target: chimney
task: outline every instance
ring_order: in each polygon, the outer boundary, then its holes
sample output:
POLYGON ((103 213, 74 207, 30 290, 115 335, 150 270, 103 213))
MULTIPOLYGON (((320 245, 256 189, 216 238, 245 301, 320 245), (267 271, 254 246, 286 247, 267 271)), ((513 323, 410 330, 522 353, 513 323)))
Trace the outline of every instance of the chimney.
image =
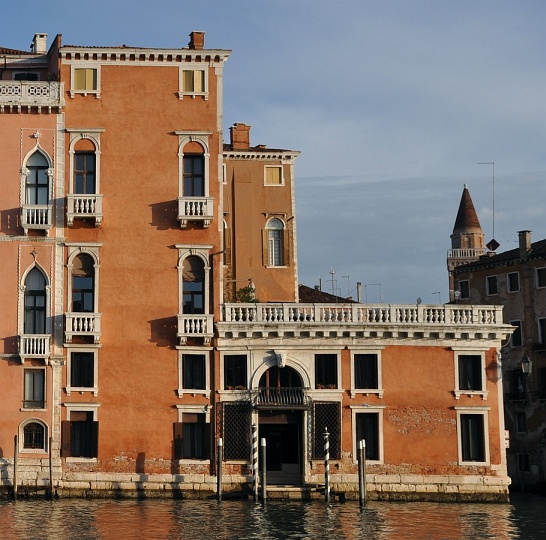
POLYGON ((250 147, 250 128, 252 127, 242 123, 235 123, 230 129, 231 145, 232 149, 243 150, 248 150, 250 147))
POLYGON ((37 54, 46 54, 47 50, 47 38, 48 34, 44 33, 35 33, 31 46, 32 53, 37 54))
POLYGON ((201 31, 193 31, 190 33, 190 37, 189 48, 195 50, 202 50, 204 47, 204 40, 205 32, 201 31))
POLYGON ((519 249, 520 257, 526 256, 531 250, 531 231, 524 230, 518 232, 519 240, 519 249))

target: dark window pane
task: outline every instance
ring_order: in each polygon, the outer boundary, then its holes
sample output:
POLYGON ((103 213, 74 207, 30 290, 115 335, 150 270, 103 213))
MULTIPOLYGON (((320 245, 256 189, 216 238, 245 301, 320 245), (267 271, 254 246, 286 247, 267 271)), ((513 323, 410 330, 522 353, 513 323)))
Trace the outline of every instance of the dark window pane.
POLYGON ((483 390, 482 380, 481 357, 480 355, 459 355, 458 359, 459 369, 459 390, 466 390, 479 391, 483 390))
POLYGON ((365 440, 366 450, 365 454, 367 459, 376 460, 380 460, 379 449, 379 413, 356 413, 356 446, 358 449, 358 444, 361 440, 365 440))
POLYGON ((484 420, 482 414, 462 414, 460 419, 461 429, 461 437, 462 461, 468 461, 485 462, 484 420))
POLYGON ((360 389, 378 389, 378 361, 377 354, 356 354, 354 358, 355 380, 355 388, 360 389))
POLYGON ((225 389, 231 390, 236 389, 243 389, 247 388, 247 359, 246 355, 224 355, 224 379, 225 389))
POLYGON ((90 352, 83 352, 79 353, 73 352, 71 355, 71 387, 81 387, 90 388, 94 387, 94 354, 90 352))
POLYGON ((315 354, 315 388, 337 388, 337 354, 315 354))
POLYGON ((183 372, 182 377, 184 389, 199 389, 203 390, 206 388, 205 383, 205 356, 201 355, 195 355, 185 354, 183 357, 183 372))
POLYGON ((23 431, 23 438, 24 436, 23 447, 26 449, 45 449, 45 429, 43 425, 36 422, 32 422, 25 425, 23 431))

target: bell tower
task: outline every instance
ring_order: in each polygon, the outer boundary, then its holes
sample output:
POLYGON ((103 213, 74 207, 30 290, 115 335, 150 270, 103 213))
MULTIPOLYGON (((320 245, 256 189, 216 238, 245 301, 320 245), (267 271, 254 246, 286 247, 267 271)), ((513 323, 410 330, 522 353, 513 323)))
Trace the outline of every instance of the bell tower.
POLYGON ((467 185, 465 184, 462 195, 453 231, 451 235, 451 248, 448 252, 447 257, 447 266, 449 278, 449 288, 450 302, 455 299, 454 291, 455 293, 453 274, 453 270, 460 265, 476 261, 485 253, 484 244, 484 234, 482 229, 471 197, 467 185))

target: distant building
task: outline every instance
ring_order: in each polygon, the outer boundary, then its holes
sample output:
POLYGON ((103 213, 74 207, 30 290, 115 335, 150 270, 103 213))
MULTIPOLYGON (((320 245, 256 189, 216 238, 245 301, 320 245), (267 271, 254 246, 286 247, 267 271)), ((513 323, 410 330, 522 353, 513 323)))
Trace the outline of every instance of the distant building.
MULTIPOLYGON (((490 252, 467 264, 451 266, 453 248, 448 255, 448 269, 453 290, 453 299, 458 304, 488 304, 504 306, 504 321, 516 328, 511 338, 502 344, 502 363, 506 426, 510 433, 510 446, 507 452, 509 474, 515 484, 544 485, 546 478, 546 311, 546 239, 531 243, 531 231, 519 231, 519 247, 500 253, 490 252)), ((457 215, 457 222, 477 222, 473 208, 467 207, 467 211, 457 215)), ((472 235, 480 236, 479 228, 475 226, 472 235)), ((462 198, 468 200, 466 187, 462 198)))
POLYGON ((259 441, 267 440, 267 473, 271 496, 318 496, 324 482, 325 437, 329 437, 331 490, 355 497, 358 490, 357 447, 365 439, 369 497, 447 500, 506 500, 508 491, 498 350, 511 331, 498 306, 414 305, 367 305, 298 286, 294 175, 297 151, 250 145, 250 126, 239 122, 231 128, 229 143, 224 143, 222 86, 224 65, 231 51, 204 48, 204 32, 191 32, 188 47, 171 49, 63 45, 59 35, 47 51, 45 35, 36 34, 31 53, 4 48, 0 85, 0 276, 0 484, 6 490, 52 488, 60 494, 85 495, 134 492, 152 496, 175 496, 186 491, 212 497, 217 487, 219 439, 223 442, 223 489, 241 494, 251 493, 259 441))

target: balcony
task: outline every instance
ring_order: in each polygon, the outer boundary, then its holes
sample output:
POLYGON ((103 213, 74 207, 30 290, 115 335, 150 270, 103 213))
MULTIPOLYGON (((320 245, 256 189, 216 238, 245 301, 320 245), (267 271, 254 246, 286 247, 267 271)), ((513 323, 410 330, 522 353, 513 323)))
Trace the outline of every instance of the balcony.
POLYGON ((22 360, 27 359, 42 359, 47 360, 51 352, 51 347, 50 343, 51 339, 51 335, 39 334, 24 334, 19 336, 19 355, 22 360))
POLYGON ((178 219, 181 228, 186 228, 188 221, 202 221, 205 228, 209 227, 210 223, 213 218, 213 197, 178 197, 178 219))
POLYGON ((177 316, 178 322, 178 328, 177 337, 181 345, 183 345, 187 342, 187 338, 203 338, 206 346, 208 345, 213 335, 213 315, 197 314, 180 314, 177 316))
POLYGON ((67 226, 72 227, 75 219, 94 219, 97 227, 101 226, 103 214, 102 203, 103 195, 101 194, 86 195, 78 194, 69 194, 67 197, 67 226))
POLYGON ((101 335, 101 313, 69 313, 71 312, 65 314, 65 337, 66 343, 71 343, 74 336, 81 337, 92 337, 94 343, 99 343, 101 335))
POLYGON ((261 387, 251 391, 253 405, 258 408, 288 408, 292 409, 296 408, 307 408, 311 405, 311 400, 308 394, 308 389, 296 387, 261 387))
POLYGON ((447 305, 374 305, 353 303, 349 304, 306 304, 290 303, 276 304, 235 303, 223 305, 222 320, 216 324, 220 338, 239 336, 266 337, 272 333, 279 337, 285 336, 302 337, 326 336, 335 337, 442 337, 448 334, 457 339, 464 335, 491 338, 505 337, 511 333, 512 329, 502 321, 502 306, 447 305))
POLYGON ((64 87, 63 83, 42 81, 0 81, 0 112, 4 112, 7 108, 10 112, 20 112, 24 107, 28 110, 33 107, 38 108, 38 113, 42 108, 46 108, 50 112, 52 108, 56 108, 61 109, 64 105, 64 87))
POLYGON ((24 230, 25 234, 28 234, 28 230, 42 230, 49 231, 52 227, 53 222, 52 211, 52 205, 28 205, 26 204, 22 206, 21 213, 21 224, 24 230))
POLYGON ((485 254, 485 248, 455 248, 448 250, 448 258, 459 258, 466 259, 473 258, 477 259, 485 254))

